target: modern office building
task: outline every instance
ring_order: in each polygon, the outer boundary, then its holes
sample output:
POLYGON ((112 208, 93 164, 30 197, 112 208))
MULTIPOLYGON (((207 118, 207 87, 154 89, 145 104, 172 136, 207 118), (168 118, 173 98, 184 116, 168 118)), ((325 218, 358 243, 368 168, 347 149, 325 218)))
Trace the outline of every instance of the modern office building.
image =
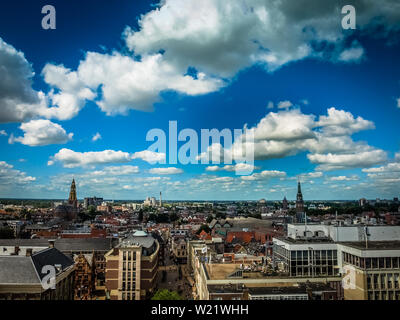
POLYGON ((400 300, 400 241, 380 241, 376 242, 348 242, 338 244, 338 253, 343 261, 344 291, 344 298, 347 300, 400 300))

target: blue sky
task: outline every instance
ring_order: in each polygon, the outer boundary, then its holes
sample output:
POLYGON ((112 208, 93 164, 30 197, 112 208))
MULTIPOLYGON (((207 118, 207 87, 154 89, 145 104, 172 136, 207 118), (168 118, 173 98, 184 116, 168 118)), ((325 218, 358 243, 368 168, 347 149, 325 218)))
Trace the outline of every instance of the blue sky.
POLYGON ((56 30, 41 29, 41 9, 48 1, 18 1, 0 5, 0 197, 27 198, 66 198, 72 176, 77 180, 78 198, 90 196, 118 199, 141 199, 163 192, 163 199, 212 200, 295 199, 297 178, 303 182, 304 199, 328 199, 391 198, 399 196, 400 178, 400 142, 398 124, 400 113, 399 4, 389 0, 375 4, 369 1, 346 1, 356 8, 357 30, 343 30, 341 25, 343 1, 322 2, 305 0, 299 2, 281 1, 240 0, 222 1, 167 0, 160 3, 145 1, 51 1, 56 9, 56 30), (151 143, 146 140, 147 131, 158 127, 168 133, 169 121, 177 121, 178 129, 191 128, 199 134, 201 129, 240 129, 245 126, 256 135, 254 172, 248 176, 235 175, 234 165, 148 163, 163 155, 146 152, 151 143))

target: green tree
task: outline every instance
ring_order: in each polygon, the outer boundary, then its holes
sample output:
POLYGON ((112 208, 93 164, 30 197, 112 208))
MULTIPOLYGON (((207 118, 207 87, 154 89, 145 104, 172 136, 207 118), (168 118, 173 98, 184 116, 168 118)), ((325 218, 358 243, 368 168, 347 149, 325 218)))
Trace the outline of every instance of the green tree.
POLYGON ((138 221, 141 222, 143 221, 143 211, 141 208, 138 215, 138 221))
POLYGON ((159 289, 151 299, 152 300, 182 300, 182 298, 178 293, 174 291, 170 291, 166 289, 159 289))
POLYGON ((212 215, 208 215, 207 219, 206 220, 207 223, 211 223, 212 219, 213 221, 213 216, 212 215))

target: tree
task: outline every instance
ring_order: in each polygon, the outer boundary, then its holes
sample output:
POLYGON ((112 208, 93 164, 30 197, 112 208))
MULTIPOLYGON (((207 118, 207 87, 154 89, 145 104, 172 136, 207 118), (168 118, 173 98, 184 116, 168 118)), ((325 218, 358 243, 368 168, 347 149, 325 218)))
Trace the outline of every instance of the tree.
POLYGON ((208 225, 204 224, 203 225, 202 224, 196 233, 199 234, 204 230, 206 233, 210 233, 211 231, 211 230, 208 225))
POLYGON ((138 221, 141 222, 143 221, 143 211, 141 208, 138 215, 138 221))
POLYGON ((11 228, 7 227, 3 227, 5 228, 0 228, 0 239, 13 239, 14 237, 14 232, 11 228))
POLYGON ((207 223, 211 223, 212 219, 213 221, 213 216, 212 215, 208 215, 207 219, 206 220, 207 223))
POLYGON ((182 297, 175 291, 170 291, 166 289, 159 289, 151 299, 152 300, 182 300, 182 297))

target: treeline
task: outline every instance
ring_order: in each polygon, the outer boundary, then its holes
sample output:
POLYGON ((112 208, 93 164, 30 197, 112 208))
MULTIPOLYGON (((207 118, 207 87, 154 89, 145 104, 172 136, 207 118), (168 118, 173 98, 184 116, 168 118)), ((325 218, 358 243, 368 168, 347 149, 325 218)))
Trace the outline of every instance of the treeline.
POLYGON ((53 202, 62 201, 60 200, 48 200, 28 199, 0 199, 0 204, 7 205, 12 205, 23 206, 21 205, 28 206, 32 206, 35 208, 51 208, 53 204, 53 202))

